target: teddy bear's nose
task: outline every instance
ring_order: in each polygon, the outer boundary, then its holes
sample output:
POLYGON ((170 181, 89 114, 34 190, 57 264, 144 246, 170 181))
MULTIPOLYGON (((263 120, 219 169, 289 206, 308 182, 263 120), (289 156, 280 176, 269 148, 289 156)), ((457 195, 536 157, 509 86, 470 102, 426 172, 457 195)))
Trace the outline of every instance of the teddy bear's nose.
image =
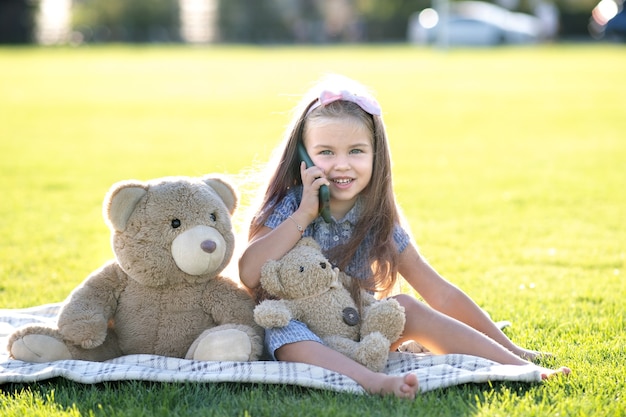
POLYGON ((324 262, 320 262, 320 266, 322 269, 326 269, 327 264, 324 262))
POLYGON ((217 246, 215 242, 212 240, 203 240, 205 241, 201 242, 200 246, 202 250, 208 253, 213 253, 215 250, 217 246))

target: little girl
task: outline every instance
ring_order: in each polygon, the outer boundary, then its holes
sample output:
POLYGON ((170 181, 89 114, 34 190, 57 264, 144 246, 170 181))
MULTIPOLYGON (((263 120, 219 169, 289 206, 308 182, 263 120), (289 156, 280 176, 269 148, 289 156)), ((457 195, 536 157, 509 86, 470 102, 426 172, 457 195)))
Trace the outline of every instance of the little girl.
MULTIPOLYGON (((354 278, 355 288, 364 288, 383 296, 389 295, 399 274, 422 296, 426 304, 407 294, 394 296, 406 311, 406 325, 402 336, 391 348, 395 350, 404 341, 415 340, 435 354, 458 353, 479 356, 504 364, 526 365, 539 356, 539 352, 524 349, 513 343, 465 293, 438 274, 420 254, 402 224, 392 187, 390 150, 379 104, 361 84, 343 77, 335 76, 326 78, 308 93, 297 108, 281 148, 281 156, 267 186, 263 200, 250 225, 249 242, 239 261, 240 278, 245 285, 259 294, 260 269, 268 259, 279 259, 292 248, 302 236, 312 236, 320 245, 332 263, 354 278), (319 213, 318 193, 322 185, 329 186, 331 221, 327 223, 319 213), (308 168, 298 156, 297 145, 303 144, 315 165, 308 168)), ((341 373, 353 379, 371 394, 389 394, 413 399, 419 387, 416 375, 393 376, 374 372, 328 347, 301 322, 293 320, 286 328, 267 329, 266 346, 270 355, 277 360, 309 363, 341 373)), ((557 373, 569 373, 568 367, 555 370, 540 368, 543 379, 557 373)))

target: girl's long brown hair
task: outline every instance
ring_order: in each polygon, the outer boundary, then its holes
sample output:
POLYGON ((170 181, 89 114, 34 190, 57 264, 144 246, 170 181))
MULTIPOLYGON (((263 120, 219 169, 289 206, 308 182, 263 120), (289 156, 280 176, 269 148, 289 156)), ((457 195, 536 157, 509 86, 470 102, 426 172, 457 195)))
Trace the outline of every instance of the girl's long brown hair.
POLYGON ((342 270, 346 268, 354 256, 360 244, 371 234, 373 244, 368 255, 373 274, 370 280, 354 279, 353 295, 357 295, 360 288, 387 294, 393 289, 397 278, 398 266, 398 252, 393 236, 394 226, 400 222, 400 217, 393 191, 390 150, 382 117, 368 114, 356 104, 346 101, 338 101, 317 108, 307 115, 308 110, 316 101, 309 102, 294 118, 284 142, 282 154, 270 179, 259 210, 255 214, 252 220, 249 232, 250 241, 261 230, 276 204, 284 198, 290 188, 301 184, 300 169, 300 160, 297 155, 297 144, 305 136, 308 125, 319 119, 324 120, 341 118, 343 121, 347 118, 363 124, 372 132, 373 158, 372 176, 369 185, 362 191, 363 210, 349 241, 332 249, 326 254, 331 262, 342 270))

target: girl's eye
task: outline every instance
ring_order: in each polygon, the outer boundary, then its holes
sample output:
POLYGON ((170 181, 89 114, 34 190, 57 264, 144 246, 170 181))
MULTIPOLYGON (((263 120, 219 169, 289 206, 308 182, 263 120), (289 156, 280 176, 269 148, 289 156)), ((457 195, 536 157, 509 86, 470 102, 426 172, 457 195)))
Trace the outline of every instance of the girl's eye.
POLYGON ((349 152, 352 154, 359 154, 363 152, 361 149, 353 149, 349 152))
POLYGON ((322 150, 324 151, 320 151, 319 154, 322 155, 330 155, 333 153, 329 150, 322 150))
POLYGON ((210 219, 215 222, 217 219, 217 217, 215 213, 211 213, 210 215, 210 219))
POLYGON ((175 229, 180 227, 182 223, 181 222, 179 219, 173 219, 171 222, 171 227, 175 229))

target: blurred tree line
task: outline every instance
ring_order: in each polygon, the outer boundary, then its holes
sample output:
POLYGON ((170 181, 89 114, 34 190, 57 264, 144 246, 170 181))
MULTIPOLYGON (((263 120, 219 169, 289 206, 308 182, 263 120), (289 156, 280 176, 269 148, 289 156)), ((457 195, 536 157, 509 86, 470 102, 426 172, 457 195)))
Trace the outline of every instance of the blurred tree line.
MULTIPOLYGON (((215 14, 211 19, 217 36, 211 41, 229 43, 322 43, 345 42, 387 42, 402 41, 406 40, 407 26, 410 15, 432 5, 431 0, 208 0, 215 3, 215 14)), ((79 37, 81 42, 182 42, 180 13, 182 0, 72 0, 72 32, 79 37)), ((39 0, 0 0, 0 43, 27 43, 33 41, 35 17, 39 0)), ((597 4, 597 0, 554 0, 561 13, 561 35, 573 34, 585 32, 591 9, 597 4)), ((514 4, 517 11, 531 12, 534 0, 488 0, 492 2, 514 4)))
POLYGON ((405 40, 408 19, 411 14, 430 6, 430 0, 271 0, 267 1, 247 0, 221 0, 219 10, 219 26, 222 40, 226 42, 328 43, 337 42, 391 41, 405 40))
POLYGON ((72 12, 72 22, 73 30, 80 33, 85 41, 110 42, 165 42, 178 40, 179 23, 178 14, 178 0, 74 0, 72 12))
POLYGON ((0 43, 15 44, 27 43, 31 42, 35 23, 34 18, 37 8, 33 2, 22 0, 0 0, 0 43))

